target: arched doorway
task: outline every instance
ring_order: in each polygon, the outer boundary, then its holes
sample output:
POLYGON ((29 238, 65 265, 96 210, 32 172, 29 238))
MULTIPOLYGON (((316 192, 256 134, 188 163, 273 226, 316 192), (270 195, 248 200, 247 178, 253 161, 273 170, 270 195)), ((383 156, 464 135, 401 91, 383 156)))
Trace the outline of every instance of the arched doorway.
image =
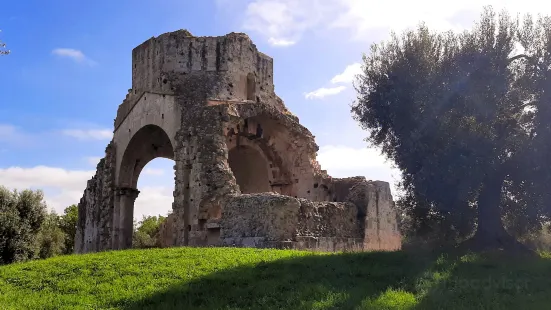
POLYGON ((113 218, 113 224, 115 236, 113 239, 115 249, 123 249, 132 247, 132 239, 134 219, 134 205, 139 193, 137 186, 139 177, 146 165, 154 159, 159 158, 174 159, 174 149, 169 137, 161 127, 154 125, 146 125, 137 131, 132 137, 126 148, 122 150, 124 153, 120 165, 117 183, 118 187, 113 218))
POLYGON ((173 168, 176 163, 172 160, 160 157, 152 160, 144 167, 138 179, 137 187, 140 192, 135 202, 133 215, 134 219, 133 241, 132 248, 143 248, 162 245, 167 243, 162 243, 162 236, 158 234, 157 227, 153 223, 161 224, 172 211, 173 207, 175 186, 173 168))
POLYGON ((268 172, 268 162, 264 156, 257 150, 249 146, 239 145, 230 150, 228 156, 228 162, 238 185, 243 194, 267 192, 271 191, 268 172))

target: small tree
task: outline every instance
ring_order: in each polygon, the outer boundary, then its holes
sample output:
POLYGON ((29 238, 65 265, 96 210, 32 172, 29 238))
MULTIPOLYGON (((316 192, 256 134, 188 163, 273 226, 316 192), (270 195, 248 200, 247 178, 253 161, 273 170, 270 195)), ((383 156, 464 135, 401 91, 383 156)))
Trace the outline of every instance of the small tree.
POLYGON ((16 191, 10 191, 6 187, 0 186, 0 264, 8 264, 14 262, 24 261, 33 258, 36 252, 35 239, 47 215, 45 203, 43 201, 43 193, 39 191, 25 190, 20 192, 16 191))
POLYGON ((161 224, 166 220, 166 217, 160 216, 144 216, 142 220, 138 224, 134 231, 133 236, 133 247, 138 248, 145 248, 158 247, 160 246, 158 238, 158 234, 160 229, 161 224))
POLYGON ((61 219, 54 211, 46 215, 44 222, 43 222, 35 240, 36 242, 36 257, 43 259, 60 255, 64 253, 66 236, 61 227, 61 219))
POLYGON ((61 229, 65 234, 64 251, 65 254, 69 254, 73 253, 74 249, 74 241, 76 233, 76 227, 78 219, 78 205, 72 205, 64 209, 64 214, 60 218, 59 224, 61 229))

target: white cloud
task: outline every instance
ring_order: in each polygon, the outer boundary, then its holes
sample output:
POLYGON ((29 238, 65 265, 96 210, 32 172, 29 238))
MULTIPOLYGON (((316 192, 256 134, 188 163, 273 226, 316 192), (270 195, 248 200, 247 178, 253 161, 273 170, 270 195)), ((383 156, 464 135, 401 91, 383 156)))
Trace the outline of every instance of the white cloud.
MULTIPOLYGON (((242 21, 242 27, 247 31, 252 31, 261 35, 272 44, 276 42, 296 42, 308 32, 315 31, 327 36, 327 31, 340 29, 349 33, 349 38, 370 41, 374 38, 370 35, 374 31, 388 35, 390 30, 400 31, 406 28, 415 27, 421 20, 434 29, 443 30, 460 30, 472 26, 474 20, 478 19, 484 5, 493 5, 496 11, 506 8, 513 14, 520 13, 547 14, 551 13, 551 3, 537 0, 514 1, 510 0, 468 0, 451 2, 428 0, 420 0, 415 2, 404 0, 390 0, 376 3, 364 0, 255 0, 249 2, 244 11, 244 15, 236 14, 236 18, 242 21)), ((218 5, 224 10, 236 5, 234 1, 218 1, 218 5)))
POLYGON ((134 218, 141 220, 143 216, 154 216, 161 215, 166 216, 169 211, 172 210, 172 204, 174 200, 173 195, 173 188, 166 186, 145 186, 140 188, 140 193, 135 201, 134 214, 134 218))
POLYGON ((53 208, 56 212, 60 213, 69 205, 78 203, 86 186, 87 181, 94 175, 95 171, 91 170, 69 170, 44 166, 37 166, 30 168, 13 167, 5 168, 0 168, 0 184, 9 188, 14 189, 22 190, 30 188, 43 190, 45 194, 45 200, 49 208, 53 208))
POLYGON ((364 176, 369 180, 379 180, 389 182, 393 193, 396 193, 395 183, 400 177, 400 173, 398 169, 392 167, 392 165, 376 148, 356 148, 340 145, 327 145, 319 148, 317 159, 323 169, 327 170, 328 174, 334 177, 340 177, 364 176))
POLYGON ((276 46, 280 46, 282 47, 294 45, 297 42, 289 40, 281 39, 270 38, 268 41, 271 45, 276 46))
POLYGON ((69 129, 61 131, 63 134, 72 137, 76 138, 80 140, 109 140, 112 138, 113 134, 111 130, 103 129, 98 130, 94 129, 85 130, 77 129, 69 129))
POLYGON ((320 88, 311 92, 305 94, 305 98, 308 99, 317 99, 324 98, 324 97, 338 94, 345 90, 347 88, 344 86, 337 86, 339 87, 325 88, 320 88))
POLYGON ((95 65, 96 63, 92 60, 87 57, 82 51, 76 49, 68 48, 57 48, 52 51, 52 54, 56 55, 60 57, 63 57, 71 59, 76 62, 79 63, 90 65, 95 65))
MULTIPOLYGON (((62 213, 64 209, 70 205, 78 203, 82 197, 88 181, 95 174, 95 170, 69 170, 61 168, 42 166, 27 168, 16 167, 0 168, 0 184, 10 189, 24 190, 25 189, 40 189, 44 191, 46 203, 49 209, 53 209, 58 213, 62 213)), ((165 215, 172 208, 173 196, 172 191, 174 190, 168 186, 144 186, 140 190, 139 198, 136 201, 134 215, 136 219, 141 219, 143 215, 165 215)), ((157 169, 153 169, 157 173, 157 169)))
MULTIPOLYGON (((331 80, 331 84, 347 84, 351 83, 355 80, 356 76, 362 74, 362 65, 359 63, 355 63, 346 67, 343 72, 335 76, 331 80)), ((311 92, 304 95, 308 99, 319 99, 324 97, 339 94, 347 88, 344 86, 339 86, 337 87, 325 88, 323 87, 311 92)))
POLYGON ((143 172, 146 175, 151 175, 160 176, 164 174, 164 170, 163 169, 149 168, 145 168, 143 172))
POLYGON ((0 142, 4 144, 9 144, 26 145, 30 144, 31 140, 31 136, 23 132, 15 126, 8 124, 0 124, 0 142))
POLYGON ((291 0, 258 0, 250 2, 246 8, 242 26, 244 29, 260 33, 268 39, 270 44, 277 46, 288 46, 294 44, 302 35, 306 30, 318 24, 323 20, 323 16, 328 13, 326 5, 322 5, 320 0, 303 0, 299 1, 291 0))
POLYGON ((86 157, 85 159, 89 164, 93 166, 97 166, 97 165, 102 158, 103 157, 98 157, 92 156, 94 157, 86 157))
POLYGON ((337 75, 331 79, 331 83, 333 84, 344 83, 351 83, 355 80, 356 76, 362 74, 362 64, 360 63, 354 63, 354 64, 347 66, 344 71, 340 74, 337 75))

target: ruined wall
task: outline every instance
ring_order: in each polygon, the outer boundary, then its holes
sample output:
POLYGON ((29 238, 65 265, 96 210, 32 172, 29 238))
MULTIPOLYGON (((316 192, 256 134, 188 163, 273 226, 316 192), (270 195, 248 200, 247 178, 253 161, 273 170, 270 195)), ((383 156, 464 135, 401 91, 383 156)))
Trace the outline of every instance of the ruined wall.
POLYGON ((354 205, 347 203, 315 202, 272 193, 258 193, 260 194, 240 195, 230 197, 224 205, 222 219, 220 223, 222 227, 220 245, 231 246, 278 248, 309 249, 323 251, 344 250, 361 250, 362 242, 362 230, 357 217, 357 210, 354 205))
POLYGON ((173 79, 174 75, 186 75, 195 73, 216 75, 220 77, 215 88, 217 92, 210 97, 227 100, 250 100, 256 102, 262 102, 283 111, 287 110, 280 98, 274 93, 273 76, 273 59, 260 53, 247 35, 239 33, 231 33, 225 36, 217 37, 193 37, 186 29, 174 32, 168 33, 147 40, 132 51, 132 87, 123 103, 119 107, 115 124, 115 129, 120 125, 139 97, 145 92, 165 94, 172 94, 179 93, 178 82, 173 79))
POLYGON ((75 244, 75 253, 80 253, 100 251, 111 248, 113 224, 113 213, 115 194, 115 173, 116 151, 115 145, 112 141, 107 147, 105 151, 105 157, 98 162, 96 174, 87 182, 87 186, 81 199, 78 205, 78 220, 76 229, 75 244))
POLYGON ((263 193, 247 195, 237 195, 228 199, 224 205, 221 221, 221 245, 228 246, 262 247, 318 250, 324 251, 396 250, 401 248, 401 238, 396 226, 396 215, 394 211, 388 182, 370 182, 360 178, 346 180, 350 183, 355 181, 345 198, 348 202, 315 202, 272 193, 263 193))
POLYGON ((398 230, 396 214, 388 182, 378 181, 367 181, 358 177, 358 182, 352 185, 347 196, 346 200, 358 206, 360 215, 364 218, 364 230, 363 234, 365 250, 395 250, 401 248, 401 236, 398 230))
POLYGON ((321 170, 316 159, 316 154, 318 147, 311 132, 306 128, 298 123, 298 119, 292 115, 278 111, 270 106, 244 102, 215 101, 211 100, 208 105, 225 107, 230 119, 224 126, 227 148, 232 149, 238 144, 250 146, 263 152, 267 160, 271 187, 273 191, 297 198, 303 198, 315 201, 325 201, 330 200, 330 193, 325 183, 329 183, 328 177, 325 172, 321 170))
POLYGON ((162 227, 160 236, 163 246, 183 246, 232 245, 308 249, 330 251, 339 250, 390 249, 399 248, 399 236, 388 183, 367 181, 363 178, 332 179, 316 160, 317 145, 311 132, 299 123, 298 118, 290 113, 275 92, 273 82, 273 59, 259 52, 246 34, 233 33, 220 37, 194 37, 184 29, 149 39, 132 51, 132 87, 118 109, 114 125, 114 138, 79 204, 78 253, 130 247, 131 242, 133 206, 139 192, 136 186, 140 171, 152 158, 161 157, 174 158, 175 180, 173 212, 162 227), (232 171, 232 169, 250 169, 247 159, 254 160, 254 171, 232 171), (242 192, 272 191, 283 194, 265 193, 241 196, 242 192), (261 178, 253 174, 264 169, 266 174, 261 178), (246 146, 247 152, 232 152, 246 146))
POLYGON ((171 247, 175 245, 174 234, 176 230, 176 222, 177 218, 174 213, 170 213, 166 218, 161 224, 159 228, 159 231, 156 237, 159 243, 159 246, 163 248, 171 247))
POLYGON ((119 107, 115 124, 116 133, 122 127, 128 114, 132 114, 135 106, 145 95, 155 94, 174 98, 174 102, 182 112, 179 122, 180 126, 174 138, 174 156, 176 173, 173 209, 175 221, 173 239, 176 245, 204 245, 209 243, 209 234, 205 227, 215 227, 221 215, 221 201, 225 195, 239 192, 231 171, 227 165, 228 152, 223 133, 224 124, 227 120, 227 115, 218 108, 205 108, 208 99, 219 98, 252 102, 270 106, 279 111, 287 111, 281 100, 275 94, 273 84, 273 60, 260 52, 245 34, 232 33, 222 37, 194 37, 185 30, 164 34, 156 38, 152 38, 134 49, 132 53, 132 88, 124 101, 119 107))

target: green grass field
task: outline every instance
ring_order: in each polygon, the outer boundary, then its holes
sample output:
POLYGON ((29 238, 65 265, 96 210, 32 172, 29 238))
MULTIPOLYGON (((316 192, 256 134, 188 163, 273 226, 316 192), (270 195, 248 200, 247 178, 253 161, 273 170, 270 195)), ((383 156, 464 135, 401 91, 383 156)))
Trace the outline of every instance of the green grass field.
POLYGON ((84 255, 75 255, 0 267, 0 309, 411 309, 549 309, 551 304, 551 254, 528 258, 506 258, 501 255, 465 255, 461 256, 402 253, 372 253, 314 254, 309 252, 231 248, 175 248, 166 249, 117 251, 84 255))

